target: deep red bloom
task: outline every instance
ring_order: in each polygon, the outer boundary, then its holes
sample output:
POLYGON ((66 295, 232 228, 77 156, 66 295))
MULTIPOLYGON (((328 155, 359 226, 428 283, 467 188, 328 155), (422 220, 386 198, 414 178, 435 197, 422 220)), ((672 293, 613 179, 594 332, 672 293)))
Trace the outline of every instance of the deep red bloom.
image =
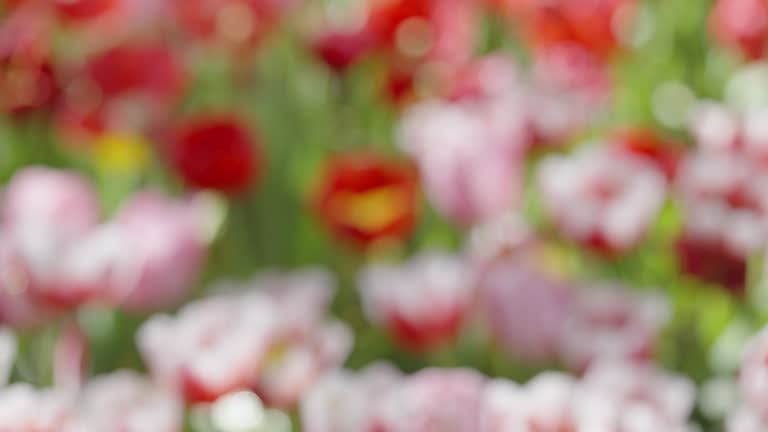
POLYGON ((161 44, 126 44, 117 46, 110 49, 91 60, 87 67, 87 74, 101 91, 104 97, 108 98, 120 96, 135 92, 140 92, 146 94, 155 99, 171 99, 181 93, 184 85, 184 73, 183 68, 169 47, 161 44))
POLYGON ((683 148, 666 139, 649 129, 641 129, 638 128, 621 131, 616 134, 616 138, 618 141, 618 149, 633 155, 641 157, 651 162, 664 172, 668 180, 673 180, 684 155, 683 148))
POLYGON ((710 30, 719 41, 738 50, 751 59, 756 59, 763 56, 768 38, 768 0, 718 0, 713 9, 710 18, 710 30))
POLYGON ((358 31, 345 32, 341 31, 339 32, 330 32, 320 36, 313 42, 312 47, 314 54, 328 66, 333 70, 338 73, 345 71, 348 67, 360 59, 370 47, 370 40, 367 33, 358 31))
POLYGON ((351 153, 337 156, 331 159, 319 187, 314 204, 319 217, 332 233, 341 238, 365 247, 383 239, 402 239, 410 233, 415 225, 417 210, 417 177, 414 168, 409 164, 392 161, 370 153, 351 153))
POLYGON ((249 187, 261 168, 262 156, 257 141, 248 128, 240 119, 230 115, 196 118, 181 125, 176 132, 171 148, 171 158, 176 169, 188 185, 201 188, 213 189, 231 193, 237 192, 249 187))
POLYGON ((707 240, 685 235, 677 241, 677 249, 680 266, 683 271, 706 282, 724 286, 730 293, 741 298, 745 294, 747 279, 747 259, 739 256, 729 251, 720 242, 707 240))
POLYGON ((55 2, 57 11, 60 15, 68 19, 79 21, 91 19, 100 16, 115 7, 120 0, 69 0, 65 1, 59 0, 55 2))

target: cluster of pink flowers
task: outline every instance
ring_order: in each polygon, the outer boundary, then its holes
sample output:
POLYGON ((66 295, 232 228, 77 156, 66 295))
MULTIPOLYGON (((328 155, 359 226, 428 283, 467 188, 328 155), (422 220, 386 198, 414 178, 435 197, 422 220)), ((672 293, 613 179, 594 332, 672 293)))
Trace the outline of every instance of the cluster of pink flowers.
POLYGON ((195 199, 176 200, 151 191, 138 192, 108 220, 104 221, 96 193, 85 179, 74 173, 41 167, 30 167, 18 172, 3 192, 0 225, 0 321, 23 326, 34 325, 58 312, 64 312, 89 303, 109 304, 132 310, 152 310, 174 305, 181 300, 193 283, 204 256, 207 241, 204 211, 195 199))
POLYGON ((682 432, 695 430, 687 423, 695 401, 693 384, 686 378, 666 373, 649 366, 631 366, 613 363, 602 363, 594 366, 580 379, 557 372, 542 373, 524 385, 501 379, 489 379, 472 370, 462 369, 427 369, 406 377, 385 364, 373 365, 360 372, 340 371, 326 377, 310 391, 300 407, 306 432, 436 432, 451 431, 474 432, 556 432, 563 431, 586 432, 627 432, 655 430, 669 432, 682 432))

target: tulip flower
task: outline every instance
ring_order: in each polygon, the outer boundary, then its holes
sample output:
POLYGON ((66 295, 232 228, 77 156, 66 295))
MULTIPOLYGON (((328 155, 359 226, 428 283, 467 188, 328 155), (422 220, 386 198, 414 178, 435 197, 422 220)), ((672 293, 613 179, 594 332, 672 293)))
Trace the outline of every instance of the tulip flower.
POLYGON ((768 2, 761 0, 717 0, 710 16, 710 29, 714 36, 723 44, 737 50, 750 59, 756 59, 764 56, 766 43, 768 39, 768 2))
POLYGON ((416 222, 417 212, 417 193, 416 174, 410 165, 378 156, 372 153, 350 153, 336 156, 329 161, 324 174, 317 185, 313 201, 314 208, 321 221, 335 236, 361 247, 368 247, 382 240, 401 240, 407 237, 413 229, 416 222))
POLYGON ((669 318, 669 307, 665 298, 655 294, 633 293, 622 288, 601 286, 592 288, 584 288, 576 298, 573 311, 568 317, 561 337, 560 350, 564 362, 573 370, 582 371, 595 362, 606 360, 625 362, 647 363, 653 358, 656 339, 669 318))
POLYGON ((169 150, 172 164, 182 178, 189 186, 220 191, 228 193, 237 193, 249 188, 262 170, 262 158, 259 140, 240 119, 231 115, 221 115, 195 118, 185 122, 178 127, 169 150))
POLYGON ((538 186, 545 206, 562 234, 567 238, 589 247, 601 253, 609 255, 625 252, 638 244, 660 210, 665 198, 666 182, 663 174, 650 163, 639 158, 599 149, 586 149, 570 157, 554 156, 547 157, 540 165, 537 174, 538 186))
POLYGON ((183 404, 171 393, 159 388, 146 378, 132 371, 118 371, 108 375, 95 377, 88 382, 81 395, 79 405, 79 415, 87 431, 120 432, 143 432, 149 429, 160 432, 179 432, 183 430, 183 404))
POLYGON ((401 265, 374 264, 364 269, 359 278, 358 284, 367 316, 372 322, 383 326, 397 342, 412 350, 425 351, 455 340, 462 327, 472 302, 473 288, 468 268, 459 259, 451 256, 434 254, 418 256, 401 265))

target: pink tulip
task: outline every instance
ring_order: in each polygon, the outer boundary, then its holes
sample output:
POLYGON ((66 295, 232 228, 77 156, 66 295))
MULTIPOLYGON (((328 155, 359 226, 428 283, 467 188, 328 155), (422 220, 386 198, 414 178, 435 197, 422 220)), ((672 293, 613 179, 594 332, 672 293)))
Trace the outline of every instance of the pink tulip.
POLYGON ((378 432, 476 432, 480 430, 484 388, 486 382, 485 378, 474 371, 461 369, 451 370, 427 369, 413 375, 394 391, 388 393, 378 412, 376 425, 372 430, 378 432))
POLYGON ((302 424, 304 432, 351 432, 370 431, 373 426, 374 415, 378 406, 378 402, 401 383, 402 377, 398 371, 387 364, 375 364, 356 374, 348 371, 341 371, 333 372, 317 382, 302 400, 301 409, 302 424))
POLYGON ((768 330, 764 329, 752 338, 747 347, 744 353, 739 378, 740 387, 742 396, 749 407, 762 416, 768 416, 768 367, 765 360, 768 356, 768 330))
MULTIPOLYGON (((228 393, 239 390, 254 389, 271 405, 289 407, 321 376, 343 363, 351 347, 351 332, 341 323, 325 320, 325 312, 331 289, 328 275, 315 269, 283 275, 269 274, 257 276, 248 286, 250 290, 243 292, 224 293, 186 304, 175 317, 155 316, 142 326, 138 336, 138 344, 152 374, 167 385, 179 392, 190 402, 211 402, 228 393)), ((221 288, 231 288, 233 284, 224 284, 221 288)), ((235 284, 234 288, 242 288, 241 284, 235 284)))
POLYGON ((97 377, 88 382, 81 397, 80 408, 80 416, 88 431, 97 432, 145 432, 149 431, 164 432, 181 432, 183 428, 183 403, 172 394, 158 388, 150 381, 134 372, 128 371, 118 371, 109 375, 97 377))
POLYGON ((589 148, 570 156, 549 156, 540 164, 537 174, 537 183, 544 205, 562 234, 569 239, 590 247, 601 253, 611 255, 625 252, 639 243, 660 210, 665 198, 666 180, 662 172, 645 160, 609 150, 589 148))
POLYGON ((220 295, 193 302, 183 307, 175 317, 159 315, 151 318, 143 324, 138 333, 138 346, 152 375, 158 380, 183 395, 186 400, 193 403, 212 402, 227 393, 248 388, 251 381, 260 371, 271 345, 271 338, 276 322, 276 313, 270 300, 259 293, 220 295))
POLYGON ((359 278, 359 286, 366 314, 372 322, 383 326, 394 338, 397 342, 412 350, 420 351, 429 350, 443 344, 452 342, 459 335, 473 299, 473 288, 469 269, 460 259, 451 256, 434 254, 418 256, 399 266, 382 264, 374 264, 363 270, 359 278))
POLYGON ((669 308, 664 298, 654 294, 633 293, 622 288, 601 286, 603 287, 583 288, 577 297, 573 310, 566 323, 561 342, 561 354, 566 364, 574 370, 582 371, 595 361, 608 360, 638 362, 646 362, 653 356, 656 337, 668 319, 669 308))
POLYGON ((568 316, 572 313, 574 292, 566 285, 545 273, 533 263, 526 262, 525 257, 518 256, 497 260, 481 273, 480 278, 484 308, 496 339, 506 351, 529 361, 556 359, 559 352, 560 342, 568 316))
POLYGON ((82 430, 77 423, 77 416, 73 402, 56 390, 38 390, 27 384, 15 384, 0 390, 0 430, 11 432, 81 432, 82 430))
POLYGON ((125 245, 118 254, 111 276, 111 300, 130 310, 150 310, 174 305, 184 296, 194 282, 202 264, 206 242, 201 211, 193 201, 175 201, 153 192, 144 192, 136 195, 123 206, 114 219, 112 227, 125 245))
POLYGON ((288 274, 262 274, 251 283, 268 293, 281 314, 273 335, 271 352, 261 372, 253 381, 254 390, 270 405, 285 409, 291 409, 301 397, 320 377, 342 365, 352 348, 353 335, 347 326, 338 321, 326 320, 326 313, 333 295, 333 280, 327 272, 317 269, 309 269, 288 274))
POLYGON ((30 230, 41 231, 55 240, 69 241, 89 231, 99 223, 101 215, 98 199, 93 189, 86 180, 77 174, 45 167, 28 167, 17 173, 8 184, 2 196, 2 208, 0 215, 4 231, 14 231, 28 226, 30 230))
POLYGON ((509 109, 518 109, 517 102, 505 99, 499 99, 480 105, 466 103, 456 104, 429 102, 416 106, 406 113, 402 121, 400 146, 417 161, 427 194, 438 211, 455 223, 467 225, 486 221, 515 206, 521 193, 521 174, 520 157, 525 138, 524 119, 522 115, 516 117, 509 109))
POLYGON ((747 406, 739 406, 729 414, 726 420, 726 425, 725 432, 761 432, 768 429, 768 419, 767 419, 759 413, 747 406))

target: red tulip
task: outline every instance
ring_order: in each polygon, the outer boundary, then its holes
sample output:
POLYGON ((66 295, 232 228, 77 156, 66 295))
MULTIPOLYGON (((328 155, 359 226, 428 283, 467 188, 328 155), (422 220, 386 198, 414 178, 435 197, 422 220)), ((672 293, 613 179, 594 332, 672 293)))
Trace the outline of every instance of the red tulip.
POLYGON ((710 241, 686 234, 677 243, 678 258, 682 271, 706 282, 724 286, 729 293, 741 298, 745 294, 747 279, 747 259, 737 255, 727 250, 722 243, 710 241))
POLYGON ((710 28, 715 37, 723 43, 739 50, 752 60, 763 56, 768 38, 768 0, 718 0, 714 7, 710 19, 710 28))
POLYGON ((138 92, 146 94, 153 98, 162 100, 171 99, 181 93, 184 83, 184 72, 181 65, 169 47, 161 44, 124 44, 112 48, 92 59, 87 67, 87 74, 93 82, 101 91, 106 98, 116 97, 138 92))
POLYGON ((62 17, 76 21, 88 20, 100 16, 115 7, 120 0, 57 0, 55 3, 57 11, 62 17))
POLYGON ((36 112, 51 110, 60 97, 60 88, 52 65, 46 62, 30 64, 11 61, 4 63, 0 62, 0 109, 16 116, 22 116, 36 112))
POLYGON ((176 169, 188 185, 200 188, 213 189, 231 193, 240 191, 249 187, 261 168, 262 158, 256 138, 252 135, 247 126, 234 116, 223 115, 219 116, 197 118, 187 122, 179 127, 171 146, 171 158, 176 169))
POLYGON ((357 31, 347 32, 339 31, 341 32, 329 32, 318 37, 313 43, 312 48, 316 56, 334 71, 338 73, 342 72, 357 61, 368 50, 370 43, 369 39, 366 33, 357 31))
POLYGON ((363 247, 368 246, 379 240, 391 238, 402 239, 412 231, 416 220, 416 210, 417 181, 415 170, 409 165, 388 160, 373 154, 352 153, 335 157, 329 163, 325 176, 321 181, 315 201, 316 210, 322 221, 336 236, 353 242, 363 247))

